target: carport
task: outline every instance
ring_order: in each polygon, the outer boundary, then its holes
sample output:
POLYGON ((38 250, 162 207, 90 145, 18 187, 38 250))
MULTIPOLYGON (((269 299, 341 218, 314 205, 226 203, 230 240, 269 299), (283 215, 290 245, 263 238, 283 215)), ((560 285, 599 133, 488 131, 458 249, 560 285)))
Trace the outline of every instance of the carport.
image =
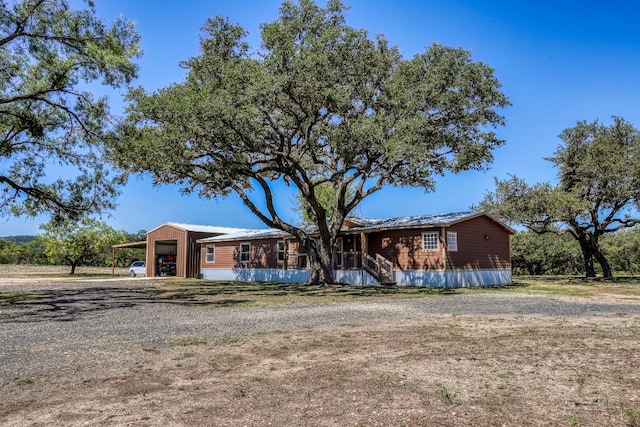
POLYGON ((147 241, 139 241, 137 242, 132 242, 124 244, 112 245, 112 277, 115 277, 115 268, 116 250, 120 248, 141 249, 146 249, 147 245, 147 241))

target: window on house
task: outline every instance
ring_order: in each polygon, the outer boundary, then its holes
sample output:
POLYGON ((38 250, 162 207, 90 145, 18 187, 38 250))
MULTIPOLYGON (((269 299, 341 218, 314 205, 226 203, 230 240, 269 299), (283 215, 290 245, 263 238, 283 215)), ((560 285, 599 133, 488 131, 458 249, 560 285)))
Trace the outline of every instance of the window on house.
POLYGON ((240 246, 240 262, 249 262, 250 260, 250 253, 251 247, 250 243, 241 243, 240 246))
POLYGON ((306 269, 308 266, 307 254, 299 254, 297 258, 297 264, 296 268, 301 269, 306 269))
POLYGON ((439 236, 438 232, 423 232, 422 235, 423 250, 431 251, 432 250, 438 250, 438 236, 439 236))
POLYGON ((277 244, 277 258, 278 262, 284 262, 285 260, 285 241, 278 241, 277 244))
POLYGON ((457 232, 447 232, 447 247, 449 251, 457 251, 458 249, 458 245, 457 232))
POLYGON ((206 248, 206 262, 209 263, 214 263, 215 261, 215 245, 207 245, 206 248))
POLYGON ((336 254, 335 252, 336 260, 335 258, 336 266, 339 268, 343 266, 343 241, 342 237, 338 238, 337 237, 336 244, 336 254))

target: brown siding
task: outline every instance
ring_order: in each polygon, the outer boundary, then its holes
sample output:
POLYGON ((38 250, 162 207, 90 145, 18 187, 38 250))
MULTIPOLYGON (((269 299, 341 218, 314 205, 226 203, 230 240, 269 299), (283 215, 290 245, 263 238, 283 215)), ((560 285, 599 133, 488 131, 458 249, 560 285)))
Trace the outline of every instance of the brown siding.
POLYGON ((439 270, 443 269, 443 258, 441 245, 437 251, 426 251, 422 249, 422 233, 433 231, 440 232, 440 229, 413 229, 411 230, 393 230, 374 233, 369 234, 368 241, 368 251, 369 255, 375 256, 376 252, 394 263, 394 268, 404 270, 439 270))
POLYGON ((368 241, 368 253, 373 257, 377 253, 393 262, 395 269, 406 270, 438 270, 461 269, 465 270, 480 269, 511 269, 510 259, 509 232, 491 219, 485 216, 481 216, 447 227, 383 231, 369 234, 368 241), (439 232, 439 249, 435 251, 427 251, 422 249, 422 232, 439 232), (458 240, 458 251, 448 252, 446 268, 443 261, 443 244, 446 244, 446 232, 456 232, 458 240))
POLYGON ((196 240, 212 236, 211 233, 195 232, 189 232, 169 225, 165 225, 147 234, 147 276, 155 276, 156 242, 164 242, 168 241, 176 245, 176 277, 196 277, 200 270, 200 245, 196 240))
MULTIPOLYGON (((260 239, 262 240, 225 241, 219 241, 208 243, 203 243, 200 250, 201 256, 201 264, 203 268, 216 268, 221 269, 244 268, 284 268, 284 263, 277 261, 277 242, 283 239, 260 239), (251 252, 250 261, 245 263, 240 263, 240 246, 243 242, 251 244, 251 252), (215 244, 215 263, 208 263, 206 260, 206 246, 210 244, 215 244)), ((301 249, 298 240, 290 240, 289 249, 289 260, 287 268, 296 268, 298 251, 301 249)))
POLYGON ((211 237, 211 233, 195 232, 188 232, 187 236, 185 262, 185 277, 194 278, 200 273, 200 263, 201 245, 196 240, 211 237))
POLYGON ((201 249, 201 265, 205 268, 223 268, 228 269, 236 267, 236 261, 238 256, 239 242, 212 242, 210 243, 203 243, 201 249), (215 259, 213 263, 208 263, 206 260, 206 245, 215 244, 215 259))
POLYGON ((174 241, 177 245, 177 253, 176 276, 179 277, 184 277, 185 271, 183 258, 185 251, 185 231, 166 225, 168 226, 163 226, 147 234, 147 257, 146 261, 147 269, 147 276, 155 276, 155 271, 156 247, 155 243, 158 241, 165 241, 169 240, 174 241))
POLYGON ((446 231, 457 232, 458 252, 449 252, 447 268, 468 270, 477 269, 511 269, 509 246, 510 234, 502 227, 487 217, 481 216, 450 226, 446 231))

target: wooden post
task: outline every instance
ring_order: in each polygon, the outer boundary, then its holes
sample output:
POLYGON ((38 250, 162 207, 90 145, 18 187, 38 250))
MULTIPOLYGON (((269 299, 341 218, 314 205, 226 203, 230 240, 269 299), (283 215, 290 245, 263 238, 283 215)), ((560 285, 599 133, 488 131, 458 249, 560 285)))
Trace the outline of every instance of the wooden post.
POLYGON ((288 247, 288 239, 284 238, 283 240, 284 244, 284 248, 283 265, 283 269, 286 270, 288 269, 289 258, 288 247))
POLYGON ((447 267, 448 243, 446 237, 446 229, 445 227, 441 227, 441 237, 442 247, 443 265, 443 269, 445 284, 445 288, 448 288, 447 267))
POLYGON ((366 233, 362 232, 361 234, 360 232, 361 244, 361 253, 362 251, 361 260, 361 267, 364 267, 365 263, 366 263, 365 258, 365 254, 369 255, 368 254, 368 236, 366 233))

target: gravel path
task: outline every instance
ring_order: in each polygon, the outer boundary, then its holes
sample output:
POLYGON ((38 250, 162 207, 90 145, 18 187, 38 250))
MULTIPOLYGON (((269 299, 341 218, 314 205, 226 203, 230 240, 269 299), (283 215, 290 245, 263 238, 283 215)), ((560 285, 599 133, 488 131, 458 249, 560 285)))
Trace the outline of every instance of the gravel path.
MULTIPOLYGON (((148 290, 138 285, 116 285, 98 286, 92 283, 38 291, 45 297, 37 300, 0 307, 0 378, 17 378, 45 372, 49 375, 54 374, 48 366, 52 357, 61 360, 56 369, 64 369, 64 359, 69 359, 69 368, 75 355, 91 352, 104 354, 113 351, 114 346, 125 351, 134 344, 146 348, 164 347, 179 337, 202 337, 209 338, 243 335, 269 331, 285 330, 290 331, 312 327, 318 329, 347 324, 396 323, 428 316, 453 315, 474 315, 491 316, 524 315, 569 317, 619 314, 640 315, 640 304, 604 303, 591 300, 578 300, 507 294, 452 295, 443 297, 308 305, 297 305, 262 308, 224 308, 208 309, 192 303, 169 303, 153 298, 148 290)), ((12 292, 36 289, 32 287, 0 286, 0 292, 12 292)))

